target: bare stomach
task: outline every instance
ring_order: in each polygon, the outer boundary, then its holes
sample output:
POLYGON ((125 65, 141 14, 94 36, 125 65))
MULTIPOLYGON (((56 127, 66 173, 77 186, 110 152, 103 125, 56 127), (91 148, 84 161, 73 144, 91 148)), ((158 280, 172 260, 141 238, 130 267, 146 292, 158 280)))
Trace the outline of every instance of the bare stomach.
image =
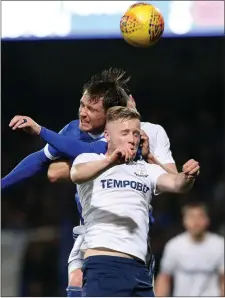
POLYGON ((128 258, 132 259, 136 257, 133 256, 128 254, 113 250, 105 248, 99 247, 100 248, 88 249, 86 250, 84 255, 84 259, 88 258, 86 257, 102 255, 115 256, 119 257, 128 258))

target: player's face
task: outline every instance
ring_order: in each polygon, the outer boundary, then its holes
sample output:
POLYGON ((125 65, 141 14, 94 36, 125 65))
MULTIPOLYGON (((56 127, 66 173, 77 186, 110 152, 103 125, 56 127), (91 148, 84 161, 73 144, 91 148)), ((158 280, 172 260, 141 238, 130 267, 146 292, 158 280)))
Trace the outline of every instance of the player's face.
POLYGON ((114 150, 118 148, 127 148, 131 149, 134 153, 134 157, 135 156, 140 142, 140 134, 141 128, 140 121, 137 119, 129 119, 131 120, 119 121, 111 122, 107 123, 105 133, 106 140, 108 141, 108 147, 110 150, 114 150))
POLYGON ((195 207, 197 208, 191 208, 186 210, 184 216, 183 220, 185 229, 192 235, 195 236, 200 236, 207 228, 209 224, 209 219, 205 211, 201 208, 195 207))
POLYGON ((106 114, 103 106, 103 102, 101 99, 96 102, 97 101, 91 101, 89 96, 87 92, 85 92, 81 99, 80 104, 79 113, 79 117, 80 121, 79 126, 80 130, 93 133, 100 133, 104 131, 105 124, 106 118, 106 114))

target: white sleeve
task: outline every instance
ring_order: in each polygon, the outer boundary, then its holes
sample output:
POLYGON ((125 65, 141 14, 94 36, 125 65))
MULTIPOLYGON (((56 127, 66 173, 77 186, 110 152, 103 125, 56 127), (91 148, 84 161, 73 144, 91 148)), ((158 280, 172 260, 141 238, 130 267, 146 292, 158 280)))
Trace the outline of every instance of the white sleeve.
POLYGON ((160 267, 160 271, 161 273, 165 273, 171 275, 173 275, 174 272, 176 267, 176 256, 177 252, 174 248, 174 244, 169 241, 166 245, 164 249, 163 256, 161 260, 160 267))
POLYGON ((157 182, 158 178, 163 174, 167 174, 168 173, 159 166, 154 164, 146 164, 146 165, 148 168, 148 173, 150 181, 151 189, 152 193, 155 195, 159 194, 156 190, 157 182))
POLYGON ((82 163, 98 160, 99 155, 94 153, 84 153, 79 155, 78 155, 73 162, 73 165, 76 165, 82 163))
MULTIPOLYGON (((158 128, 156 138, 156 144, 154 152, 154 156, 163 164, 171 163, 175 163, 174 159, 173 159, 171 150, 170 149, 170 142, 166 132, 162 126, 158 125, 157 124, 158 128)), ((151 140, 150 141, 151 143, 151 140)))

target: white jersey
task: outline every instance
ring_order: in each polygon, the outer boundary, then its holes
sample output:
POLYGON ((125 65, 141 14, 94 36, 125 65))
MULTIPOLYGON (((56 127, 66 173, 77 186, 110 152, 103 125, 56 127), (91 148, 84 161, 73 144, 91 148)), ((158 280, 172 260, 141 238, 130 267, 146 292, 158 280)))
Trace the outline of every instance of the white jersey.
POLYGON ((163 127, 157 124, 153 124, 148 122, 141 122, 141 126, 142 130, 146 133, 149 139, 150 147, 150 152, 163 164, 171 163, 175 163, 174 158, 173 160, 172 154, 170 148, 170 142, 168 137, 163 127))
POLYGON ((174 280, 174 285, 173 296, 220 296, 219 275, 224 273, 224 239, 216 234, 208 233, 204 241, 200 243, 193 242, 187 232, 173 238, 166 244, 163 257, 161 261, 161 272, 166 273, 173 276, 174 280))
MULTIPOLYGON (((89 248, 106 248, 132 255, 145 261, 147 252, 147 237, 149 226, 149 205, 152 195, 155 191, 156 187, 156 182, 159 176, 166 172, 158 166, 149 164, 143 161, 139 161, 126 164, 115 166, 103 173, 94 180, 77 186, 78 193, 82 207, 82 215, 84 219, 86 231, 83 244, 80 249, 85 250, 89 248)), ((74 161, 74 165, 81 163, 98 160, 103 160, 106 156, 88 153, 79 155, 74 161)))
MULTIPOLYGON (((170 142, 168 137, 163 127, 157 124, 155 124, 147 122, 142 122, 140 127, 144 130, 147 135, 149 139, 150 147, 150 152, 163 164, 171 163, 175 163, 170 149, 170 142)), ((77 251, 76 245, 74 245, 74 247, 71 252, 68 262, 70 263, 73 262, 70 269, 71 271, 80 268, 80 257, 78 254, 76 257, 75 251, 77 251)), ((48 152, 48 145, 47 144, 45 148, 48 152)), ((93 139, 96 137, 90 134, 89 134, 93 139)), ((47 155, 50 159, 51 158, 50 153, 47 155)), ((104 138, 102 139, 102 141, 106 141, 104 138)), ((102 136, 103 137, 103 133, 102 136)))

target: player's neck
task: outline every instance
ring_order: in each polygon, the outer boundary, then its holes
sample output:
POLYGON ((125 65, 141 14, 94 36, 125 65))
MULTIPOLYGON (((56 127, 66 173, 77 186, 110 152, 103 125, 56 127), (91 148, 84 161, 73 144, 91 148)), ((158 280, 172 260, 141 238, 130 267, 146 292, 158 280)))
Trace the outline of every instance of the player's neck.
POLYGON ((90 134, 94 136, 97 136, 103 134, 104 130, 104 127, 98 127, 100 128, 87 132, 90 134))
POLYGON ((204 241, 206 237, 206 234, 208 233, 204 232, 198 235, 191 235, 190 233, 190 237, 192 241, 196 243, 200 243, 204 241))
POLYGON ((117 149, 115 148, 111 148, 108 144, 108 148, 107 151, 105 155, 108 156, 109 156, 117 149))

